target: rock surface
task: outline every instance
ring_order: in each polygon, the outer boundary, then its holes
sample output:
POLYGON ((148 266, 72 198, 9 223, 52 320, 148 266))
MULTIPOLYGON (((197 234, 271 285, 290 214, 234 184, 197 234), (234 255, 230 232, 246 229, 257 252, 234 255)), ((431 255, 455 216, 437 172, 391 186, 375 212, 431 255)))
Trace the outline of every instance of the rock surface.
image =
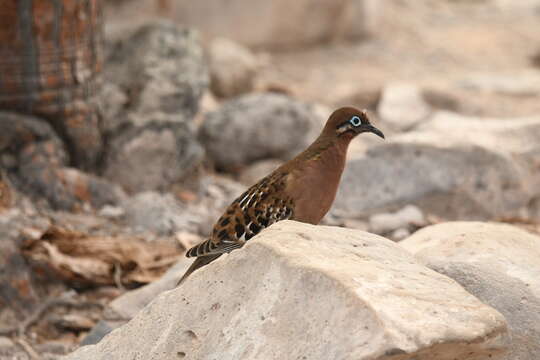
POLYGON ((6 169, 15 184, 19 189, 38 200, 45 200, 55 209, 76 210, 86 205, 91 205, 98 208, 108 204, 116 204, 125 196, 119 187, 97 176, 85 173, 77 169, 69 167, 69 157, 62 143, 50 125, 41 119, 31 116, 12 113, 0 112, 0 150, 2 154, 0 161, 1 167, 6 169))
POLYGON ((364 156, 354 159, 347 164, 334 206, 333 212, 351 217, 374 213, 389 208, 396 209, 406 204, 418 205, 424 212, 434 214, 446 219, 482 219, 508 216, 527 215, 530 202, 540 196, 540 141, 540 117, 512 119, 490 119, 470 118, 447 112, 437 112, 431 121, 421 125, 418 130, 399 135, 378 146, 370 148, 364 156))
POLYGON ((104 318, 97 323, 81 342, 81 346, 96 344, 100 342, 102 338, 114 329, 125 324, 129 320, 133 317, 156 297, 161 293, 167 290, 173 289, 176 285, 179 279, 191 264, 192 260, 185 257, 183 257, 173 266, 158 280, 137 289, 126 292, 109 303, 104 313, 104 318))
POLYGON ((128 101, 126 105, 128 111, 145 114, 156 112, 163 112, 174 116, 178 120, 190 120, 198 110, 198 102, 209 83, 208 70, 205 64, 203 53, 198 34, 195 30, 178 27, 172 23, 162 21, 143 26, 132 35, 114 44, 109 59, 106 75, 107 79, 120 87, 128 96, 128 101))
POLYGON ((128 192, 133 193, 149 190, 164 190, 190 174, 203 158, 204 151, 201 145, 196 141, 194 132, 188 124, 184 123, 170 122, 157 116, 152 116, 147 119, 155 122, 139 127, 134 127, 121 133, 111 141, 107 161, 107 167, 104 174, 107 178, 122 185, 128 192))
POLYGON ((252 54, 250 50, 230 40, 223 38, 217 38, 211 42, 208 50, 209 54, 210 69, 211 87, 214 94, 221 97, 230 97, 249 92, 253 89, 257 65, 257 58, 252 54))
POLYGON ((451 222, 423 228, 399 244, 406 249, 431 268, 452 278, 485 303, 495 308, 505 316, 509 326, 512 342, 509 353, 504 359, 513 360, 534 360, 540 357, 540 238, 518 228, 506 224, 471 222, 451 222))
POLYGON ((151 232, 160 235, 171 235, 175 232, 189 227, 189 216, 186 215, 182 206, 178 200, 170 193, 162 194, 155 192, 142 192, 126 200, 122 205, 125 211, 125 214, 128 225, 136 232, 151 232))
POLYGON ((250 94, 226 102, 217 111, 208 113, 200 130, 200 138, 206 149, 208 154, 215 162, 218 167, 230 169, 248 164, 254 161, 266 158, 278 158, 287 160, 294 156, 307 145, 306 135, 315 123, 316 115, 311 107, 284 95, 268 93, 264 94, 250 94))
POLYGON ((118 42, 112 50, 106 76, 114 84, 108 87, 105 94, 111 98, 103 104, 105 109, 111 116, 106 125, 109 146, 104 173, 107 178, 122 185, 129 192, 163 189, 180 180, 194 168, 203 158, 203 150, 196 140, 192 121, 199 108, 199 102, 208 85, 208 72, 196 31, 186 29, 181 29, 167 22, 162 22, 144 26, 129 38, 118 42))
POLYGON ((236 251, 197 272, 181 287, 162 294, 126 325, 112 332, 98 344, 81 348, 65 359, 91 359, 130 358, 161 359, 165 358, 206 359, 394 359, 437 360, 498 359, 506 341, 504 318, 493 309, 481 303, 452 280, 418 264, 408 253, 390 241, 375 235, 346 229, 310 225, 287 221, 273 225, 240 251, 236 251))
POLYGON ((179 200, 169 193, 163 194, 151 191, 140 193, 126 200, 122 204, 125 214, 126 224, 137 233, 149 233, 153 235, 172 235, 180 231, 184 231, 208 236, 213 226, 225 208, 238 196, 245 191, 245 187, 233 181, 219 177, 207 177, 201 180, 199 192, 195 194, 196 200, 186 203, 179 200))

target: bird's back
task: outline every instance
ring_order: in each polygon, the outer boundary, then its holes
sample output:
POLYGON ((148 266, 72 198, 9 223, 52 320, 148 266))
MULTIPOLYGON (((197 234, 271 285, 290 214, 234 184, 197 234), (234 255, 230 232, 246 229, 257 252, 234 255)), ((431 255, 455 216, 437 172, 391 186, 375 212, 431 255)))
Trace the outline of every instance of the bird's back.
POLYGON ((186 253, 188 257, 215 255, 229 252, 240 247, 263 229, 278 221, 292 218, 294 214, 294 201, 287 193, 287 179, 290 173, 282 168, 278 168, 274 172, 260 180, 232 202, 214 225, 210 238, 202 243, 195 246, 186 253))

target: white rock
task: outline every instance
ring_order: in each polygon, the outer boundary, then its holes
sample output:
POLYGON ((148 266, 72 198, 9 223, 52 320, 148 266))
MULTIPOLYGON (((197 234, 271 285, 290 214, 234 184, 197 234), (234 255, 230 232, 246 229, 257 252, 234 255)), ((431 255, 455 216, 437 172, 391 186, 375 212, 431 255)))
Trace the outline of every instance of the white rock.
POLYGON ((509 353, 504 359, 511 360, 535 360, 540 358, 540 238, 518 228, 504 224, 473 222, 451 222, 431 226, 420 230, 400 244, 431 268, 454 279, 485 303, 491 305, 504 315, 508 323, 511 334, 512 342, 509 353))
POLYGON ((383 213, 370 216, 369 221, 369 227, 370 231, 379 234, 384 234, 402 228, 406 228, 410 225, 421 226, 425 225, 426 221, 422 212, 417 206, 412 205, 408 205, 394 213, 383 213))
POLYGON ((179 358, 203 360, 282 359, 354 359, 403 360, 496 359, 505 348, 506 330, 504 318, 493 309, 483 304, 452 280, 418 264, 411 255, 391 241, 372 234, 346 229, 311 225, 286 221, 277 223, 262 233, 241 250, 233 252, 195 273, 181 287, 162 294, 126 325, 112 332, 98 344, 81 348, 65 359, 174 359, 179 358))
POLYGON ((217 96, 224 97, 230 97, 249 92, 253 89, 257 66, 257 58, 253 55, 249 49, 228 39, 221 38, 217 38, 210 43, 209 50, 211 85, 211 89, 217 96))
POLYGON ((390 238, 395 241, 400 241, 406 238, 411 234, 408 228, 399 228, 392 232, 390 238))
POLYGON ((383 122, 388 124, 392 129, 400 131, 406 131, 411 129, 418 124, 428 118, 432 111, 430 107, 424 99, 422 93, 421 89, 417 86, 411 84, 399 83, 387 85, 383 90, 381 98, 377 107, 377 111, 379 116, 383 122))

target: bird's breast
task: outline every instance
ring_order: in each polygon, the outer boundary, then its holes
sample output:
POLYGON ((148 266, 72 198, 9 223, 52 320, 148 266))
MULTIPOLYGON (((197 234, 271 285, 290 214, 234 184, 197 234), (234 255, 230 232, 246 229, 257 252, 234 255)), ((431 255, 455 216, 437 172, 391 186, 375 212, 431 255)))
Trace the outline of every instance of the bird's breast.
POLYGON ((295 207, 293 220, 314 224, 318 224, 325 215, 330 209, 335 198, 345 163, 345 157, 338 153, 327 153, 317 159, 308 161, 304 165, 302 170, 293 175, 294 189, 293 194, 296 194, 295 199, 295 207))

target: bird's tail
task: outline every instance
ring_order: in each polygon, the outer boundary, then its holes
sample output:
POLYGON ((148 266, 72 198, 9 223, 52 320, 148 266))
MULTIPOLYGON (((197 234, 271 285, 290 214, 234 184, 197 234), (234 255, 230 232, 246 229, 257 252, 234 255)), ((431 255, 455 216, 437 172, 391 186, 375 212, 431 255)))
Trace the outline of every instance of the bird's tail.
POLYGON ((197 257, 178 282, 176 286, 178 286, 182 284, 193 272, 201 267, 206 265, 218 258, 223 254, 215 254, 213 255, 209 255, 197 257))

